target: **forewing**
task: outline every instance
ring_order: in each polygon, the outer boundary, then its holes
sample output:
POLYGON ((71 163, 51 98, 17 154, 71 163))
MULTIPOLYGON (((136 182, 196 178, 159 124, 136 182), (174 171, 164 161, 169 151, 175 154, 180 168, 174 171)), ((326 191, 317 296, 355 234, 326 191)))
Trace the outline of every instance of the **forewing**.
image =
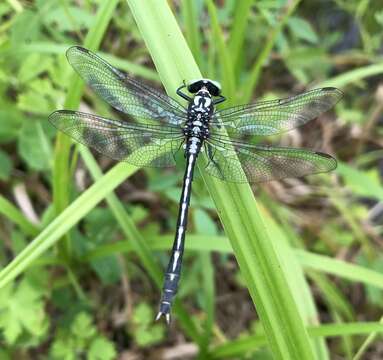
POLYGON ((184 122, 186 118, 186 110, 178 102, 164 94, 158 92, 152 88, 142 84, 124 74, 90 51, 77 45, 68 49, 67 56, 69 62, 75 70, 94 91, 116 109, 120 111, 139 118, 155 120, 165 124, 169 124, 178 125, 184 122))
POLYGON ((183 142, 183 135, 179 128, 171 125, 145 125, 122 122, 80 112, 63 110, 54 112, 50 115, 49 120, 54 126, 82 144, 92 147, 104 155, 119 161, 125 161, 137 166, 166 167, 175 165, 174 157, 176 153, 180 148, 183 142))
POLYGON ((336 168, 337 164, 336 160, 328 154, 302 149, 283 147, 272 147, 253 145, 248 145, 234 142, 231 144, 218 141, 210 140, 206 143, 209 160, 206 170, 209 174, 225 181, 242 183, 246 182, 255 183, 263 182, 273 180, 279 180, 285 178, 300 177, 312 174, 327 172, 336 168))
POLYGON ((272 135, 287 131, 302 125, 315 118, 332 107, 339 101, 343 94, 339 89, 328 87, 316 89, 289 98, 269 101, 259 102, 253 104, 237 106, 222 110, 217 111, 212 118, 211 124, 212 136, 216 133, 219 133, 219 127, 223 125, 231 137, 238 139, 245 135, 265 136, 272 135))

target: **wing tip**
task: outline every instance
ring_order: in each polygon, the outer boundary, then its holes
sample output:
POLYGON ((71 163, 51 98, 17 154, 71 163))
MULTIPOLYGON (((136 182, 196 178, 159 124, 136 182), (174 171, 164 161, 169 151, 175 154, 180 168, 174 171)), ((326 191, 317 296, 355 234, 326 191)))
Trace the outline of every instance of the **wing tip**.
POLYGON ((58 121, 61 116, 62 115, 73 114, 76 112, 69 110, 65 110, 66 109, 62 110, 57 110, 51 113, 48 117, 48 121, 54 126, 58 128, 58 121))
POLYGON ((331 161, 331 164, 332 166, 328 168, 326 172, 332 171, 333 170, 337 168, 337 160, 332 156, 328 154, 323 152, 315 151, 315 154, 327 159, 331 161))
POLYGON ((66 52, 67 55, 74 51, 78 51, 86 53, 89 53, 89 50, 85 48, 78 45, 74 45, 70 47, 69 47, 66 52))
POLYGON ((59 129, 59 125, 58 124, 61 114, 66 113, 66 110, 57 110, 53 112, 48 116, 48 120, 50 123, 52 125, 58 129, 59 129))
POLYGON ((59 116, 59 113, 63 110, 57 110, 53 112, 48 116, 48 118, 49 122, 53 124, 54 123, 54 119, 55 119, 58 114, 59 116))
POLYGON ((337 97, 337 101, 338 101, 344 96, 344 92, 341 90, 335 87, 324 87, 320 90, 327 92, 331 92, 336 93, 337 97))
POLYGON ((66 51, 66 57, 69 63, 73 66, 73 65, 75 58, 74 56, 79 53, 83 53, 85 55, 89 55, 93 53, 89 50, 85 48, 78 45, 76 45, 69 47, 66 51))

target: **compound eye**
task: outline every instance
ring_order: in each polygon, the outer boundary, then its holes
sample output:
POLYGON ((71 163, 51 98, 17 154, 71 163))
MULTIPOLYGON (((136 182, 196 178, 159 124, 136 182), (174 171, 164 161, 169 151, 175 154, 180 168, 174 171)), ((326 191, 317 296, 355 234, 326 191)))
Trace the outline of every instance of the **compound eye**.
POLYGON ((191 83, 187 86, 187 90, 191 93, 197 93, 201 88, 203 86, 202 81, 196 81, 192 83, 191 83))
POLYGON ((219 96, 220 94, 220 89, 218 87, 211 83, 210 82, 207 86, 209 93, 213 96, 219 96))

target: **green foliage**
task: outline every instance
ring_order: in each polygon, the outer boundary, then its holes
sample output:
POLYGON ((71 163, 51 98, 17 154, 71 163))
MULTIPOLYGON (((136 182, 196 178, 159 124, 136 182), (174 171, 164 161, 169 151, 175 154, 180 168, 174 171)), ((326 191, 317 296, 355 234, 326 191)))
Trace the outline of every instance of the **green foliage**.
POLYGON ((343 175, 345 183, 353 192, 355 194, 383 200, 383 189, 381 185, 379 180, 377 171, 375 169, 370 173, 366 173, 366 171, 359 170, 349 166, 345 164, 340 164, 337 171, 343 175))
POLYGON ((12 1, 0 2, 0 264, 0 359, 29 358, 78 359, 113 359, 127 354, 144 358, 174 346, 193 341, 199 353, 190 355, 200 359, 291 358, 355 358, 376 358, 382 329, 381 314, 383 301, 382 220, 382 85, 383 61, 381 52, 383 13, 379 1, 256 1, 248 0, 116 1, 12 1), (201 75, 219 80, 228 99, 222 106, 292 95, 310 87, 340 86, 346 97, 330 112, 305 127, 265 142, 319 149, 336 155, 340 165, 333 174, 266 184, 250 188, 215 181, 205 176, 203 164, 195 175, 185 255, 185 268, 170 330, 163 323, 152 323, 173 237, 183 171, 183 154, 177 160, 177 169, 160 171, 156 169, 140 170, 126 164, 115 165, 98 154, 97 161, 86 147, 75 146, 46 122, 49 112, 60 108, 76 109, 116 118, 121 116, 84 86, 68 64, 64 51, 75 43, 94 50, 113 65, 173 96, 181 81, 201 75), (323 338, 335 336, 339 339, 326 343, 323 338))
POLYGON ((12 168, 12 161, 11 159, 5 151, 0 150, 0 180, 6 181, 9 180, 12 168))
POLYGON ((20 155, 23 159, 32 169, 37 170, 47 170, 50 165, 52 149, 50 142, 48 140, 46 135, 40 122, 33 121, 23 124, 19 137, 18 148, 20 155))
POLYGON ((132 318, 132 325, 134 328, 133 332, 135 341, 139 347, 144 347, 156 344, 160 342, 164 339, 165 335, 165 328, 163 324, 157 324, 153 325, 153 318, 155 315, 153 310, 148 304, 144 303, 140 303, 135 307, 132 318))
POLYGON ((7 344, 16 346, 17 342, 24 343, 38 344, 43 339, 47 332, 49 325, 49 319, 44 309, 44 291, 40 289, 27 278, 24 278, 19 284, 12 283, 3 288, 1 292, 0 303, 0 326, 1 332, 7 344))
POLYGON ((74 319, 69 329, 60 331, 57 335, 56 339, 53 343, 50 350, 50 354, 53 359, 59 359, 74 360, 84 356, 90 360, 110 360, 115 359, 116 355, 114 344, 105 337, 99 334, 93 324, 91 316, 84 312, 80 312, 74 319))

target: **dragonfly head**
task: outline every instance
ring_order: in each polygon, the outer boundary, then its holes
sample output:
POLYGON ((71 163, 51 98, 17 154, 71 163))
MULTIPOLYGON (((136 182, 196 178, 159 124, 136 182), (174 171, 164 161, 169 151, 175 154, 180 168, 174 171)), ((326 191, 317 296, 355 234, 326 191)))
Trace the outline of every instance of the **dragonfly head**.
POLYGON ((198 79, 190 80, 187 85, 187 90, 191 93, 196 93, 200 91, 201 90, 207 90, 211 96, 219 96, 221 92, 221 86, 218 82, 208 79, 203 79, 205 78, 201 79, 198 79))

